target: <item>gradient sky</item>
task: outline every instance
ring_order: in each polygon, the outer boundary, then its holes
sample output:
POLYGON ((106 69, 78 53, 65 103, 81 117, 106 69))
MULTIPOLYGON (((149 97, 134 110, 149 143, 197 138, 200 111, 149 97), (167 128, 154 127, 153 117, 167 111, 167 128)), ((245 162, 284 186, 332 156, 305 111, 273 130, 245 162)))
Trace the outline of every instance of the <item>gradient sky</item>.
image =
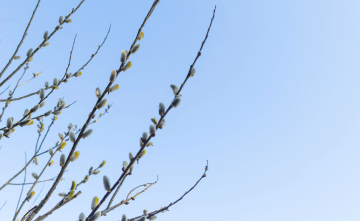
MULTIPOLYGON (((201 175, 208 159, 210 164, 207 176, 194 190, 168 212, 158 215, 158 220, 182 221, 186 220, 307 221, 357 221, 360 217, 359 140, 360 122, 359 86, 360 28, 360 2, 353 0, 261 0, 244 1, 227 0, 169 1, 161 0, 144 29, 145 37, 138 52, 130 57, 134 66, 116 79, 121 88, 107 97, 112 106, 110 112, 90 127, 94 130, 93 135, 79 143, 80 158, 69 166, 53 197, 39 214, 44 214, 60 200, 56 193, 68 191, 72 180, 79 182, 86 174, 90 166, 96 166, 104 159, 107 163, 100 173, 79 189, 84 193, 49 217, 50 221, 76 220, 81 211, 89 215, 91 198, 105 195, 101 177, 107 174, 113 184, 121 173, 122 161, 128 159, 128 152, 137 153, 141 132, 147 131, 152 117, 158 117, 158 102, 168 105, 174 97, 169 85, 182 83, 206 33, 214 6, 217 5, 216 17, 210 35, 196 66, 197 75, 188 81, 182 93, 182 102, 179 107, 170 111, 164 129, 158 132, 144 158, 135 166, 133 175, 127 179, 116 201, 121 201, 133 187, 153 181, 159 176, 159 182, 128 205, 119 208, 98 220, 120 220, 123 212, 130 218, 141 214, 143 209, 153 211, 174 201, 192 186, 201 175)), ((64 26, 50 41, 50 46, 41 50, 35 55, 25 79, 31 78, 33 72, 42 71, 41 75, 18 89, 14 98, 42 88, 45 82, 64 75, 74 35, 78 34, 69 72, 75 72, 90 56, 102 41, 111 22, 111 32, 104 46, 79 78, 73 78, 53 93, 39 113, 52 109, 58 99, 63 97, 67 103, 78 101, 71 108, 63 111, 44 144, 44 150, 53 145, 58 139, 57 133, 65 131, 68 123, 82 125, 97 99, 94 92, 96 87, 105 88, 112 69, 118 68, 121 50, 129 48, 144 17, 152 4, 152 0, 116 1, 87 1, 72 17, 73 22, 64 26)), ((0 6, 0 68, 4 67, 20 40, 37 1, 2 0, 0 6)), ((10 139, 1 139, 0 162, 0 185, 5 182, 23 166, 25 150, 30 159, 37 138, 36 125, 17 129, 10 139)), ((46 30, 52 31, 60 15, 66 15, 79 1, 50 1, 42 0, 24 43, 18 54, 24 57, 30 47, 36 48, 46 30)), ((7 201, 0 213, 1 220, 12 220, 20 190, 20 186, 9 186, 0 192, 0 206, 7 201)), ((31 108, 40 99, 35 96, 22 101, 12 102, 3 119, 13 116, 16 120, 20 118, 25 108, 31 108)), ((55 165, 46 171, 44 178, 54 177, 59 171, 59 156, 55 156, 55 165)), ((48 181, 34 205, 32 200, 24 206, 23 213, 41 200, 52 184, 48 181)), ((30 165, 27 180, 32 182, 31 172, 40 173, 42 167, 30 165)), ((41 166, 47 161, 48 155, 38 158, 41 166)), ((20 61, 14 61, 7 73, 16 68, 20 61)), ((7 85, 14 86, 20 72, 7 85)), ((22 173, 14 182, 21 183, 24 177, 22 173)), ((40 183, 35 189, 37 195, 43 187, 40 183)), ((68 153, 71 147, 68 143, 63 152, 68 153)), ((50 121, 48 117, 44 122, 46 127, 50 121)))

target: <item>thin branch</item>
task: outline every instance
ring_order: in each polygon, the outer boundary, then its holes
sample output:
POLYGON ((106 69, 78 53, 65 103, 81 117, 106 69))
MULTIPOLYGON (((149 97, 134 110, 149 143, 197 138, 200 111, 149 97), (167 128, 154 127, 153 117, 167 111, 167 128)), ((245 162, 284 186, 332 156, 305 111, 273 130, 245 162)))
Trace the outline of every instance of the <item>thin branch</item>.
MULTIPOLYGON (((26 168, 25 170, 24 177, 24 181, 23 182, 21 191, 18 201, 15 212, 16 214, 16 212, 18 209, 18 208, 21 198, 24 187, 24 185, 26 182, 26 168)), ((26 153, 25 151, 25 166, 27 164, 27 160, 26 153)))
MULTIPOLYGON (((18 67, 18 68, 15 69, 5 80, 0 83, 0 87, 6 82, 18 71, 19 71, 22 66, 27 62, 28 58, 34 57, 33 56, 36 52, 42 48, 43 44, 50 40, 53 35, 60 29, 55 29, 48 37, 48 38, 43 40, 37 48, 33 51, 31 55, 26 58, 18 67)), ((72 14, 76 12, 77 10, 82 4, 85 0, 82 0, 75 9, 72 10, 65 18, 60 24, 61 25, 62 25, 67 22, 64 21, 69 18, 72 14)))
POLYGON ((122 205, 127 204, 130 200, 134 200, 137 196, 144 192, 148 189, 153 185, 157 183, 157 181, 153 183, 144 184, 137 187, 130 191, 130 192, 126 200, 124 200, 117 204, 112 207, 106 209, 102 211, 101 212, 101 216, 104 216, 109 212, 113 210, 122 205), (143 186, 147 187, 146 188, 132 196, 132 197, 129 198, 130 193, 136 189, 140 187, 142 187, 143 186), (147 186, 148 185, 150 186, 147 186))
POLYGON ((38 218, 35 219, 35 221, 39 221, 43 220, 53 213, 55 211, 63 206, 74 199, 83 192, 80 191, 78 192, 71 198, 65 201, 61 204, 58 205, 52 209, 48 212, 43 215, 38 217, 38 218))
POLYGON ((106 209, 108 209, 112 206, 111 205, 120 189, 125 180, 127 176, 126 174, 123 180, 122 180, 120 184, 117 188, 109 202, 109 203, 106 209))
MULTIPOLYGON (((154 216, 159 213, 164 211, 166 210, 167 212, 169 208, 174 205, 180 201, 189 193, 195 188, 202 179, 206 177, 206 173, 208 169, 208 160, 207 163, 205 167, 205 170, 199 180, 187 191, 179 198, 174 202, 170 203, 169 205, 158 210, 156 210, 152 212, 147 214, 146 217, 148 219, 149 219, 153 216, 154 216)), ((140 215, 140 216, 135 217, 131 219, 128 219, 128 221, 132 221, 137 219, 143 216, 144 215, 140 215)))
POLYGON ((33 18, 40 3, 40 0, 38 0, 37 4, 30 19, 28 24, 23 35, 21 40, 16 49, 14 53, 10 59, 9 61, 1 72, 0 74, 0 78, 1 78, 3 74, 9 66, 16 55, 25 38, 27 34, 27 32, 33 19, 33 18))
MULTIPOLYGON (((88 220, 98 209, 110 194, 116 187, 116 186, 120 184, 121 181, 129 171, 135 162, 139 158, 146 146, 149 141, 151 140, 152 136, 149 136, 147 140, 143 142, 143 146, 141 147, 136 155, 130 162, 126 169, 125 169, 120 177, 110 190, 110 191, 106 193, 95 208, 88 216, 86 220, 88 220)), ((201 54, 201 51, 206 41, 215 16, 216 6, 215 7, 211 21, 206 35, 204 40, 203 41, 199 51, 192 65, 191 65, 186 78, 181 87, 176 95, 178 95, 185 84, 187 80, 190 76, 190 73, 192 68, 201 54)), ((164 118, 170 110, 173 107, 170 105, 166 111, 161 117, 156 127, 156 130, 158 130, 160 123, 164 118)), ((158 2, 159 1, 155 1, 153 6, 157 4, 158 2)), ((118 69, 121 70, 121 69, 122 68, 118 69)))
POLYGON ((6 205, 7 201, 5 201, 3 205, 3 206, 0 207, 0 212, 5 205, 6 205))

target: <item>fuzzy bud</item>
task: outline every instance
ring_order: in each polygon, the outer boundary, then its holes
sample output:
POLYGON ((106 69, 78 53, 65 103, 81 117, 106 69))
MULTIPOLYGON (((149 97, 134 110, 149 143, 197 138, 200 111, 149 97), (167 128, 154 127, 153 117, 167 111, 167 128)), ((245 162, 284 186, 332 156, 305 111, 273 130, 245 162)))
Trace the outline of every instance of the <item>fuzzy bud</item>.
POLYGON ((13 56, 15 57, 12 59, 17 60, 21 59, 21 56, 13 56))
POLYGON ((56 87, 58 84, 58 80, 59 79, 55 78, 53 80, 53 87, 56 87))
POLYGON ((30 123, 32 120, 30 119, 26 119, 22 121, 18 124, 21 126, 21 127, 26 125, 30 123))
POLYGON ((44 113, 44 115, 45 117, 50 115, 52 112, 52 110, 50 110, 44 113))
POLYGON ((98 204, 99 202, 99 198, 95 196, 92 200, 91 206, 91 210, 94 210, 98 204))
POLYGON ((49 86, 49 82, 47 80, 45 83, 45 87, 48 88, 49 86))
POLYGON ((190 77, 194 77, 196 73, 196 70, 193 66, 190 71, 190 77))
POLYGON ((97 87, 96 90, 96 95, 98 98, 101 97, 101 91, 99 87, 97 87))
POLYGON ((90 129, 86 131, 85 131, 82 136, 82 138, 86 138, 86 137, 90 136, 93 131, 94 130, 90 129))
POLYGON ((75 132, 70 131, 72 132, 69 132, 69 138, 71 142, 75 142, 76 141, 76 137, 74 133, 75 132))
POLYGON ((103 100, 96 104, 96 108, 99 109, 100 109, 106 105, 107 99, 103 99, 103 100))
POLYGON ((179 95, 178 95, 176 96, 175 97, 173 101, 172 100, 171 106, 176 108, 177 107, 178 107, 181 102, 181 99, 179 95))
POLYGON ((132 153, 130 151, 129 153, 129 160, 131 161, 134 157, 132 153))
POLYGON ((103 177, 103 182, 105 190, 108 192, 112 191, 111 190, 111 187, 109 178, 106 176, 103 177))
POLYGON ((79 221, 85 221, 85 214, 83 213, 82 212, 79 216, 79 221))
POLYGON ((53 156, 54 153, 52 148, 50 148, 49 151, 48 151, 51 156, 53 156))
POLYGON ((116 70, 112 70, 110 78, 110 82, 114 83, 113 82, 115 81, 117 74, 116 70))
POLYGON ((159 103, 159 113, 161 116, 164 115, 165 111, 165 105, 163 103, 159 103))
POLYGON ((122 168, 124 172, 127 168, 128 166, 129 165, 127 161, 123 161, 123 168, 122 168))
POLYGON ((30 57, 32 55, 33 51, 33 49, 31 47, 27 52, 27 57, 30 57))
POLYGON ((32 177, 36 179, 40 178, 39 177, 38 174, 34 172, 33 174, 32 172, 32 177))
POLYGON ((127 218, 125 214, 123 214, 122 217, 121 221, 127 221, 127 218))
POLYGON ((28 193, 26 197, 27 202, 28 201, 32 198, 35 193, 36 192, 32 191, 28 193))
POLYGON ((79 151, 75 151, 71 158, 70 159, 71 162, 73 162, 78 159, 78 158, 80 154, 80 152, 79 151))
POLYGON ((89 171, 89 175, 91 175, 93 172, 93 167, 90 167, 89 171))
POLYGON ((94 221, 98 219, 101 215, 101 214, 100 210, 99 212, 97 212, 89 218, 89 221, 94 221))
POLYGON ((159 128, 162 129, 164 127, 165 123, 165 119, 162 119, 160 123, 159 124, 159 128))
POLYGON ((118 84, 115 85, 109 88, 109 92, 112 92, 118 90, 119 86, 118 84))
POLYGON ((134 54, 139 50, 140 46, 140 44, 136 44, 133 48, 130 49, 130 51, 133 55, 134 54))
POLYGON ((105 159, 104 162, 103 160, 99 166, 99 168, 102 168, 106 163, 105 159))
POLYGON ((43 88, 41 88, 39 92, 39 95, 41 100, 44 99, 45 95, 45 92, 43 88))
POLYGON ((45 106, 45 101, 43 101, 39 104, 41 109, 43 107, 45 106))
POLYGON ((129 69, 132 65, 132 62, 130 61, 128 62, 127 62, 123 68, 123 70, 124 72, 129 69))
POLYGON ((156 129, 154 125, 150 125, 149 129, 150 135, 150 136, 154 137, 155 135, 156 129))
POLYGON ((6 123, 6 127, 9 128, 13 127, 12 126, 13 121, 12 118, 8 118, 6 123))
POLYGON ((59 20, 60 25, 63 21, 63 16, 60 16, 59 19, 59 20))
POLYGON ((171 86, 170 84, 170 86, 172 90, 174 95, 178 95, 177 94, 179 90, 179 88, 177 86, 172 84, 171 86))
POLYGON ((144 142, 148 139, 148 135, 145 131, 142 136, 142 141, 144 142))
POLYGON ((71 186, 70 190, 75 190, 76 188, 76 182, 74 181, 73 180, 71 186))
POLYGON ((47 40, 48 36, 48 31, 45 31, 43 36, 44 40, 47 40))
POLYGON ((62 154, 60 157, 60 165, 62 168, 65 164, 66 158, 65 159, 65 154, 62 154))
POLYGON ((63 103, 59 106, 58 110, 60 111, 64 109, 66 104, 65 102, 61 102, 63 103))
POLYGON ((125 63, 126 61, 127 54, 125 50, 123 50, 121 54, 121 60, 120 58, 121 63, 125 63))

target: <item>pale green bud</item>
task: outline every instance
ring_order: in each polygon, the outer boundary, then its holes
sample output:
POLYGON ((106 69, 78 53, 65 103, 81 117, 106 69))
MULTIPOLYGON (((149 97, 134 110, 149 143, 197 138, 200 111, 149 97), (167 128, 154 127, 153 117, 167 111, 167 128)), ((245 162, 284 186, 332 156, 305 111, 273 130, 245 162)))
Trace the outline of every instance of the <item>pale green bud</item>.
POLYGON ((174 108, 178 107, 181 102, 181 99, 179 95, 178 95, 176 96, 175 97, 173 101, 172 100, 171 106, 176 107, 174 108))
POLYGON ((90 136, 93 131, 94 130, 90 129, 86 131, 85 131, 82 136, 84 138, 88 137, 89 136, 90 136))
POLYGON ((109 178, 106 176, 103 177, 103 182, 105 190, 108 192, 112 191, 111 190, 111 187, 109 178))
POLYGON ((63 167, 64 166, 66 161, 65 154, 62 154, 60 157, 60 166, 63 167))
POLYGON ((45 31, 43 36, 44 40, 47 40, 48 36, 48 31, 45 31))
POLYGON ((69 138, 71 142, 75 142, 76 141, 76 137, 74 133, 75 132, 70 131, 72 132, 69 132, 69 138))
POLYGON ((170 86, 172 90, 174 95, 178 95, 177 94, 179 90, 179 88, 177 86, 172 84, 171 86, 170 84, 170 86))

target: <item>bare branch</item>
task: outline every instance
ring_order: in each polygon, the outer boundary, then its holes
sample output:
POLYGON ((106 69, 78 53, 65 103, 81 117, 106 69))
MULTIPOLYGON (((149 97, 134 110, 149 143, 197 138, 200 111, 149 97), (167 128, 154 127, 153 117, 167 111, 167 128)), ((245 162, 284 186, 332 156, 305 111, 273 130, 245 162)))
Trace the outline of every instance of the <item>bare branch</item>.
MULTIPOLYGON (((164 211, 168 211, 169 208, 177 203, 183 199, 183 197, 184 197, 195 188, 202 179, 206 177, 206 173, 208 169, 208 160, 207 163, 205 167, 205 170, 199 180, 187 191, 178 199, 175 202, 171 203, 167 206, 160 209, 147 214, 146 217, 146 218, 150 219, 153 215, 154 216, 159 213, 164 211)), ((143 216, 144 215, 140 215, 140 216, 135 217, 131 219, 128 219, 128 221, 132 221, 137 219, 143 216)))

